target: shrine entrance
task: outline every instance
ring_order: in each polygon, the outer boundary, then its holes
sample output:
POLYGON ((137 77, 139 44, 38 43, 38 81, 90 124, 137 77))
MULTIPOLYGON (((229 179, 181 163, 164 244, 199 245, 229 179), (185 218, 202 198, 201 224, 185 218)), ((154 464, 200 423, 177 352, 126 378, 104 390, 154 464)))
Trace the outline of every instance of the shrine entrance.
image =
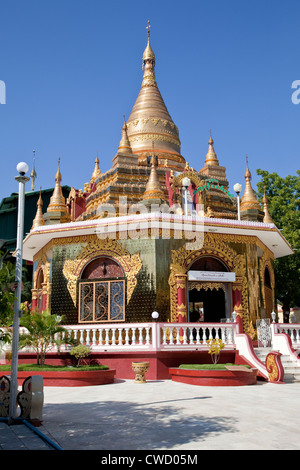
POLYGON ((218 259, 211 257, 203 257, 194 262, 188 273, 188 321, 193 322, 201 321, 206 322, 219 322, 229 320, 231 316, 232 308, 232 287, 231 282, 235 280, 235 274, 229 272, 226 266, 218 259))

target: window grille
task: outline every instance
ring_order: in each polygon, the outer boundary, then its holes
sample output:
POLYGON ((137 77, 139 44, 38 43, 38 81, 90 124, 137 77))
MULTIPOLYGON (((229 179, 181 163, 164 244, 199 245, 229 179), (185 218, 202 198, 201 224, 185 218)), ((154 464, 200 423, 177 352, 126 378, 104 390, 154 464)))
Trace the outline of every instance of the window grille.
POLYGON ((84 281, 79 283, 79 322, 120 322, 125 321, 125 280, 106 280, 104 281, 84 281))

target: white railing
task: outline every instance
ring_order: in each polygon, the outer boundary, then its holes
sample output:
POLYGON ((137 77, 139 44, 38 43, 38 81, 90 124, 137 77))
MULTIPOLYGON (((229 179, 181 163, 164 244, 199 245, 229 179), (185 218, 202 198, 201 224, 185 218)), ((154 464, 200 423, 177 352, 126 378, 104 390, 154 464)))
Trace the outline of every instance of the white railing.
POLYGON ((69 335, 78 339, 80 343, 85 344, 91 347, 92 351, 145 350, 195 349, 204 348, 208 348, 207 340, 212 339, 222 339, 225 344, 225 348, 233 348, 236 323, 138 323, 132 324, 128 324, 76 325, 70 325, 66 326, 69 335))
POLYGON ((300 348, 300 324, 298 323, 278 323, 274 324, 273 322, 274 328, 274 333, 281 334, 279 333, 284 333, 288 335, 289 336, 291 340, 292 346, 295 350, 300 348))

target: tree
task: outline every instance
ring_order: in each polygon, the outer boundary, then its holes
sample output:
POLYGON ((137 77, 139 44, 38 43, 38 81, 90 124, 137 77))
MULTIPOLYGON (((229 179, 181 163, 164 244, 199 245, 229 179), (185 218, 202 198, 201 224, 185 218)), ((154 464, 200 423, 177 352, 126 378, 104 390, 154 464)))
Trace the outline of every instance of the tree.
POLYGON ((33 312, 24 313, 20 320, 20 326, 25 327, 27 331, 25 333, 21 333, 19 337, 19 344, 21 349, 27 346, 33 348, 37 355, 37 365, 44 365, 47 352, 53 347, 54 343, 60 349, 61 344, 69 344, 76 345, 78 344, 76 340, 70 338, 67 334, 67 329, 62 326, 63 316, 51 315, 49 311, 45 310, 43 313, 33 312))
POLYGON ((271 216, 275 224, 289 243, 296 254, 276 259, 274 263, 277 299, 281 302, 284 314, 284 321, 288 321, 290 308, 300 305, 300 285, 299 281, 300 277, 300 170, 297 171, 295 176, 280 177, 277 173, 270 173, 264 170, 258 169, 257 174, 261 176, 261 181, 257 184, 258 190, 258 196, 261 202, 265 191, 268 202, 268 208, 271 216))

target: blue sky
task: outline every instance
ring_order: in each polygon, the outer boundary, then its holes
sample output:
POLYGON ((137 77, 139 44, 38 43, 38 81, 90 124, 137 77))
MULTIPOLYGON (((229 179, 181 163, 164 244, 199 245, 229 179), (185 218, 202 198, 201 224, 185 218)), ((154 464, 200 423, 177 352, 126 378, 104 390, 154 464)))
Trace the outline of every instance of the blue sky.
POLYGON ((151 44, 156 56, 156 76, 159 88, 173 120, 179 129, 183 155, 192 167, 199 169, 203 166, 207 151, 210 128, 215 142, 215 149, 221 165, 226 167, 230 188, 237 182, 244 184, 245 163, 247 154, 255 188, 258 180, 255 169, 259 168, 285 176, 299 170, 300 140, 300 106, 292 103, 292 82, 300 79, 300 54, 299 1, 239 0, 133 1, 69 0, 15 0, 1 3, 0 51, 0 79, 6 84, 6 105, 0 105, 0 156, 2 169, 0 199, 18 190, 14 178, 18 161, 26 161, 32 167, 33 148, 36 153, 37 189, 53 187, 59 156, 61 160, 62 183, 80 189, 90 179, 98 151, 102 173, 110 168, 120 140, 124 113, 128 117, 138 94, 142 79, 142 56, 147 40, 146 26, 148 18, 151 23, 151 44))

